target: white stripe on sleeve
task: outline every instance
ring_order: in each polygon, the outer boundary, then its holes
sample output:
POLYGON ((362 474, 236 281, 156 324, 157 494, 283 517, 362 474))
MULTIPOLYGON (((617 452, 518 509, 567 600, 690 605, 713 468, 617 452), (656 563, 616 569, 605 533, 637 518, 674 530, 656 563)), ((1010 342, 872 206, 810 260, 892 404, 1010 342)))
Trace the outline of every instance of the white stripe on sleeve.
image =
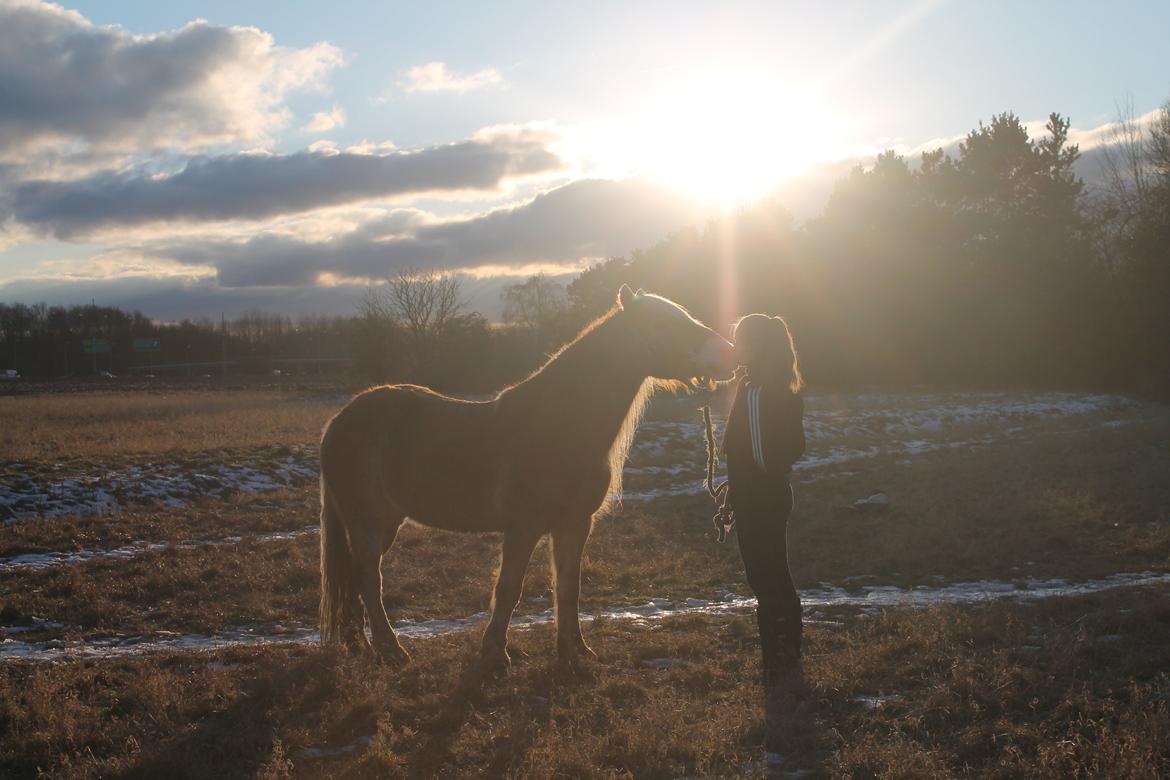
POLYGON ((762 448, 762 434, 760 420, 759 400, 761 392, 761 387, 749 387, 748 404, 749 427, 753 456, 758 467, 763 471, 767 471, 762 448))

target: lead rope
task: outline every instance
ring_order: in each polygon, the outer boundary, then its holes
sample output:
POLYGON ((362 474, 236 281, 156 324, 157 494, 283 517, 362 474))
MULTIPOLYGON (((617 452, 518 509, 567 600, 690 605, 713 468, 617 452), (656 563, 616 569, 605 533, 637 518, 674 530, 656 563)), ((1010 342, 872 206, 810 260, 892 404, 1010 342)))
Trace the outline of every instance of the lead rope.
POLYGON ((704 424, 707 458, 707 466, 705 484, 707 491, 716 502, 717 506, 717 513, 711 518, 716 530, 718 542, 723 543, 735 522, 733 511, 728 502, 728 481, 715 485, 715 473, 718 457, 714 435, 710 407, 706 405, 701 408, 704 424))

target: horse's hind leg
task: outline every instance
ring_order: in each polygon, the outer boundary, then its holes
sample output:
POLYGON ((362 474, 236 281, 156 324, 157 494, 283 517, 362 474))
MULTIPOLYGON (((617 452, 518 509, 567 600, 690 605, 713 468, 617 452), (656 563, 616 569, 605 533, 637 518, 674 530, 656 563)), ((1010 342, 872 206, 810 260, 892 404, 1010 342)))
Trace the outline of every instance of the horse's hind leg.
POLYGON ((389 622, 382 599, 382 585, 381 562, 384 551, 389 549, 402 522, 401 518, 387 526, 366 530, 361 534, 352 534, 352 554, 358 588, 370 626, 374 648, 382 658, 392 663, 402 663, 409 660, 409 656, 398 640, 389 622))
POLYGON ((571 662, 583 655, 596 659, 596 655, 586 643, 581 632, 579 617, 579 604, 581 565, 584 547, 591 529, 591 520, 571 524, 552 530, 552 553, 554 578, 557 654, 562 661, 571 662))
MULTIPOLYGON (((365 634, 366 612, 361 594, 361 580, 360 573, 355 570, 354 585, 352 593, 348 594, 342 610, 340 635, 344 644, 352 650, 370 649, 370 643, 365 634)), ((394 541, 397 531, 392 527, 385 535, 384 540, 381 545, 382 557, 388 552, 394 541)), ((380 572, 380 561, 377 568, 380 572)))
POLYGON ((366 637, 364 630, 365 618, 363 605, 360 597, 356 591, 348 596, 342 610, 340 635, 343 643, 349 648, 354 651, 369 647, 369 642, 366 637))
POLYGON ((490 620, 483 636, 481 653, 484 661, 490 664, 508 665, 511 661, 507 651, 507 632, 512 614, 519 600, 527 567, 533 551, 542 534, 529 529, 514 529, 505 533, 501 556, 500 568, 493 594, 490 620))

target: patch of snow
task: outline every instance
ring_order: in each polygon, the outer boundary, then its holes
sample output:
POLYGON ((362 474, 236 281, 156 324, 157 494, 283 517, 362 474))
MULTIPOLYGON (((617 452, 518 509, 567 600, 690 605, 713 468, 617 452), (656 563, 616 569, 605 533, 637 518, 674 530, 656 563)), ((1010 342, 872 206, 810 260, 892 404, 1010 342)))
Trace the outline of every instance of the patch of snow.
MULTIPOLYGON (((149 463, 119 468, 89 467, 85 472, 46 480, 22 479, 18 485, 0 483, 0 503, 9 508, 11 516, 6 522, 40 517, 47 518, 70 514, 117 514, 127 504, 159 504, 172 507, 181 507, 200 497, 225 497, 234 493, 271 491, 311 483, 319 477, 316 455, 307 448, 299 448, 286 458, 277 459, 265 454, 244 457, 247 463, 213 463, 195 467, 179 463, 159 464, 149 463)), ((5 468, 14 468, 20 464, 10 464, 5 468)))
POLYGON ((159 638, 133 637, 113 637, 67 642, 58 639, 41 642, 25 642, 9 639, 0 640, 0 660, 16 659, 21 660, 50 661, 78 658, 107 658, 130 657, 167 651, 196 651, 213 650, 245 645, 301 643, 319 641, 319 636, 315 630, 305 628, 289 633, 274 635, 261 632, 254 627, 246 627, 210 636, 193 634, 189 635, 167 636, 168 632, 158 632, 159 638))
POLYGON ((877 492, 863 499, 859 499, 853 502, 852 506, 855 510, 868 511, 888 509, 890 502, 889 497, 883 492, 877 492))
POLYGON ((25 633, 44 630, 60 630, 67 627, 65 624, 33 616, 31 617, 29 625, 22 625, 0 626, 0 632, 7 634, 25 633))
MULTIPOLYGON (((239 543, 244 539, 240 536, 229 536, 218 540, 185 541, 174 543, 154 543, 138 542, 118 548, 106 550, 83 550, 66 552, 60 551, 22 554, 0 559, 0 573, 18 569, 42 570, 64 565, 74 565, 92 560, 109 559, 126 559, 143 554, 161 552, 171 548, 182 550, 239 543)), ((289 540, 319 532, 319 526, 310 525, 299 531, 281 531, 251 535, 249 539, 258 542, 265 542, 289 540)))
POLYGON ((903 696, 898 694, 890 694, 888 695, 862 695, 854 696, 852 700, 861 704, 864 709, 872 711, 885 706, 886 704, 899 702, 903 700, 903 696))
MULTIPOLYGON (((904 459, 941 450, 977 447, 1026 435, 1031 424, 1088 415, 1113 415, 1097 424, 1111 429, 1134 421, 1117 417, 1140 408, 1139 403, 1117 396, 1067 393, 945 393, 912 395, 872 394, 808 398, 805 422, 808 451, 792 470, 804 481, 812 480, 808 473, 882 455, 904 459), (971 426, 991 427, 996 433, 972 437, 971 426)), ((302 447, 275 453, 244 455, 229 463, 161 464, 150 463, 116 469, 99 467, 46 480, 20 478, 19 484, 0 484, 0 514, 6 522, 76 513, 103 514, 120 512, 128 504, 158 504, 179 508, 202 496, 223 497, 233 493, 269 491, 308 484, 318 478, 316 451, 302 447)), ((625 501, 644 502, 665 497, 702 494, 705 469, 704 427, 697 421, 646 420, 640 425, 624 475, 625 501)), ((715 419, 716 435, 721 440, 725 418, 715 419)), ((725 473, 721 463, 717 476, 721 480, 725 473)), ((14 474, 22 465, 8 464, 14 474)))
MULTIPOLYGON (((863 614, 875 614, 883 607, 921 608, 943 604, 977 604, 1005 598, 1025 602, 1054 597, 1083 595, 1123 587, 1170 583, 1170 573, 1146 571, 1114 574, 1106 578, 1073 584, 1061 579, 1039 580, 1027 579, 1022 586, 1009 582, 983 581, 957 583, 947 586, 904 589, 892 586, 864 586, 860 594, 822 583, 820 587, 800 591, 803 607, 853 607, 863 614)), ((13 659, 49 661, 67 658, 99 658, 131 656, 164 651, 212 650, 242 645, 319 642, 318 631, 304 627, 277 626, 267 628, 248 626, 210 636, 156 633, 156 637, 119 637, 70 642, 55 639, 42 642, 24 642, 8 638, 0 642, 0 660, 13 659)), ((706 602, 698 598, 674 602, 667 599, 654 599, 641 605, 607 608, 597 613, 602 619, 644 622, 688 614, 715 615, 745 613, 755 610, 756 599, 725 594, 723 602, 706 602)), ((422 639, 475 628, 486 622, 489 614, 481 612, 461 619, 401 620, 394 628, 401 638, 422 639)), ((520 629, 554 622, 552 608, 535 614, 514 616, 510 625, 520 629)), ((581 622, 591 622, 595 615, 581 614, 581 622)))
POLYGON ((374 742, 374 735, 366 735, 347 745, 334 748, 318 747, 306 747, 302 749, 301 753, 304 758, 311 759, 319 759, 348 754, 368 748, 374 742))
MULTIPOLYGON (((1119 396, 1066 393, 946 393, 914 395, 862 395, 807 398, 805 425, 808 451, 793 467, 794 476, 805 482, 814 479, 806 474, 854 461, 889 455, 906 465, 912 457, 943 450, 975 448, 1022 437, 1036 424, 1050 426, 1050 421, 1094 414, 1107 415, 1131 414, 1141 404, 1119 396), (972 426, 992 428, 994 432, 973 436, 972 426)), ((705 445, 702 424, 676 421, 645 421, 640 428, 624 476, 627 501, 651 501, 663 497, 702 494, 705 469, 705 445)), ((725 418, 715 417, 716 437, 721 440, 725 418)), ((1129 420, 1111 419, 1098 425, 1129 424, 1129 420)))

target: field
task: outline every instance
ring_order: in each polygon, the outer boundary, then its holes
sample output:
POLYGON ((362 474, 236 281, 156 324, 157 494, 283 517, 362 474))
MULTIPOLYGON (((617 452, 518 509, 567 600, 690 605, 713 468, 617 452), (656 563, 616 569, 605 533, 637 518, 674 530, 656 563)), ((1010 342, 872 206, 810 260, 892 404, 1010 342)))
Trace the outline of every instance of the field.
POLYGON ((713 540, 710 501, 701 490, 703 445, 696 398, 660 399, 639 431, 625 479, 625 501, 597 523, 586 552, 582 601, 597 662, 569 671, 554 662, 547 555, 536 552, 512 632, 518 656, 506 676, 484 677, 474 661, 500 540, 406 526, 384 569, 386 607, 414 660, 399 671, 317 645, 316 435, 346 396, 339 392, 266 389, 233 391, 97 392, 0 398, 0 777, 736 777, 1158 777, 1170 769, 1170 407, 1114 396, 1041 392, 865 394, 808 398, 809 452, 793 474, 797 503, 789 533, 793 570, 806 607, 806 665, 813 695, 796 716, 782 766, 763 761, 756 630, 736 546, 713 540))

